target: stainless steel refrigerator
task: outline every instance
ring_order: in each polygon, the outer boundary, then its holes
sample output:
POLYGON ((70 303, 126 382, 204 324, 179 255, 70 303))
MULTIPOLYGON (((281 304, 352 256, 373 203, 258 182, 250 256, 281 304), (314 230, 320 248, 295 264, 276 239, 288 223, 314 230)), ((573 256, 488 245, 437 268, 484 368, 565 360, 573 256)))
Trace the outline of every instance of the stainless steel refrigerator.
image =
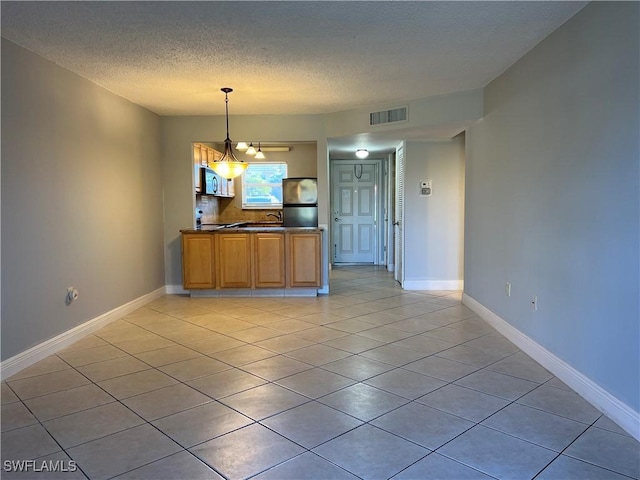
POLYGON ((318 214, 317 205, 318 199, 317 178, 288 178, 282 180, 283 188, 283 225, 289 227, 318 227, 318 214))

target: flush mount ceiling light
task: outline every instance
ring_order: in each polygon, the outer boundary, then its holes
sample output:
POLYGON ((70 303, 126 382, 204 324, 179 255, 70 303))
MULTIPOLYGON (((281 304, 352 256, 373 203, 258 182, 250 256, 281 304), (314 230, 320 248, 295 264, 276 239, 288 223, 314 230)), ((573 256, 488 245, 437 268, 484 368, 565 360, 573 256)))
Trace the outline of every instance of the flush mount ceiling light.
POLYGON ((228 94, 232 92, 233 88, 225 87, 220 90, 225 93, 226 130, 226 135, 224 151, 222 158, 218 161, 214 161, 211 167, 215 172, 225 178, 230 179, 240 176, 247 168, 248 164, 236 158, 233 152, 232 143, 229 137, 229 125, 228 102, 228 94))
POLYGON ((369 153, 367 149, 361 148, 359 149, 357 149, 355 153, 358 158, 363 159, 368 157, 369 153))

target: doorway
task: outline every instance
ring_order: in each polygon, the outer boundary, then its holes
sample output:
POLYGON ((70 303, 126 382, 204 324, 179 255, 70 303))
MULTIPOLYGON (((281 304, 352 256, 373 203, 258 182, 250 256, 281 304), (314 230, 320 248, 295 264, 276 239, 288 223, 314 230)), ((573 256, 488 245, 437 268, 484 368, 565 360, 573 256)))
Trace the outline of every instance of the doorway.
POLYGON ((385 263, 384 246, 384 216, 380 206, 384 204, 383 160, 373 159, 369 160, 332 160, 330 164, 331 168, 331 208, 332 254, 331 263, 336 264, 369 264, 380 265, 385 263))

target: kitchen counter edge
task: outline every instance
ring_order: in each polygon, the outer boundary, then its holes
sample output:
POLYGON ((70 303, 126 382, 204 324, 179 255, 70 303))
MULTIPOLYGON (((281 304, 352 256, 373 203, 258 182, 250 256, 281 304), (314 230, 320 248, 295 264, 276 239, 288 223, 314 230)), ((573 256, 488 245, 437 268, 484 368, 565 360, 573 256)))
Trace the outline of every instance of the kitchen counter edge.
POLYGON ((324 228, 318 227, 296 227, 274 226, 251 227, 247 226, 241 227, 225 227, 221 228, 217 226, 213 226, 209 227, 205 226, 200 228, 181 229, 180 233, 197 234, 233 233, 284 233, 289 232, 298 233, 311 233, 322 232, 324 228))

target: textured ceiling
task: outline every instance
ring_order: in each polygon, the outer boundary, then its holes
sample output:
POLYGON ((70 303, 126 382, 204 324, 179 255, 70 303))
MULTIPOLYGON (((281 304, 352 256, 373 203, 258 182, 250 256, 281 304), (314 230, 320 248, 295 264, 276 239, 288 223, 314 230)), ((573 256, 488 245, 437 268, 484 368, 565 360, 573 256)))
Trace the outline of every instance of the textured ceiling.
POLYGON ((225 113, 221 86, 231 86, 235 90, 230 99, 230 114, 287 114, 336 112, 367 105, 386 104, 483 87, 584 6, 584 2, 250 2, 19 2, 1 1, 2 36, 160 115, 219 115, 225 113))

